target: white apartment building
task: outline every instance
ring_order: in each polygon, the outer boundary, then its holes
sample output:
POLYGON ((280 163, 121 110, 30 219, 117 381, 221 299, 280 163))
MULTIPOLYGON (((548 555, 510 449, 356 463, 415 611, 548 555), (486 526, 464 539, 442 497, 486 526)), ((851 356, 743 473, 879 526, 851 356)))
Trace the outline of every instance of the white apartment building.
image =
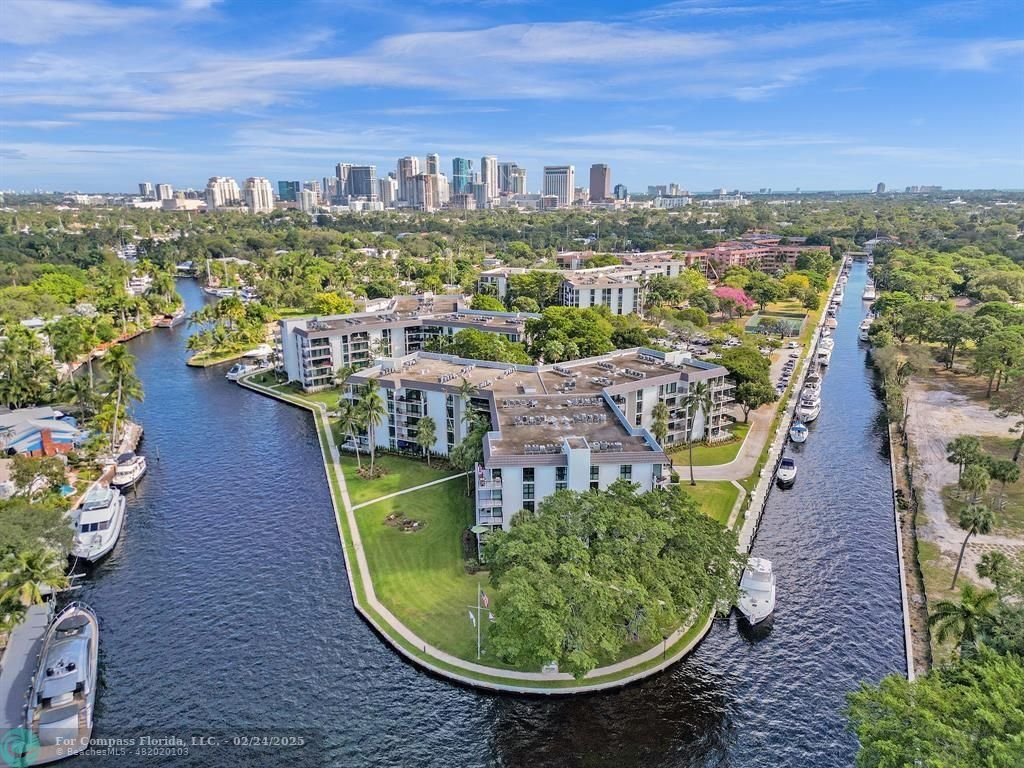
POLYGON ((481 158, 480 175, 480 182, 485 185, 485 191, 488 207, 491 201, 498 197, 499 193, 499 182, 498 161, 495 156, 484 156, 481 158))
POLYGON ((312 190, 304 188, 297 193, 297 201, 299 210, 303 212, 311 212, 315 211, 318 205, 318 195, 312 190))
POLYGON ((523 341, 526 319, 537 316, 524 313, 505 313, 468 309, 466 297, 453 295, 435 295, 427 293, 368 303, 364 312, 310 319, 304 318, 279 321, 281 361, 289 381, 297 382, 305 391, 315 391, 333 386, 337 372, 345 368, 360 368, 381 357, 399 357, 422 350, 428 341, 439 336, 449 336, 468 328, 501 335, 512 341, 523 341))
POLYGON ((424 352, 382 359, 351 377, 350 397, 358 398, 357 386, 373 381, 387 405, 387 418, 375 430, 376 445, 394 450, 416 450, 417 424, 423 416, 431 416, 436 426, 434 453, 446 456, 466 435, 470 427, 464 415, 467 409, 487 415, 491 428, 484 441, 483 462, 475 471, 476 524, 507 530, 520 509, 532 510, 557 489, 604 489, 620 478, 631 481, 644 491, 667 484, 670 462, 650 432, 654 406, 660 401, 667 403, 671 417, 667 443, 717 437, 722 434, 724 405, 733 399, 725 367, 690 359, 687 354, 638 348, 556 365, 530 366, 469 360, 424 352), (714 404, 710 413, 689 413, 681 403, 691 384, 705 380, 711 388, 714 404), (466 381, 473 387, 468 399, 462 396, 466 381))
POLYGON ((215 209, 236 206, 241 203, 241 195, 239 187, 236 181, 230 177, 215 176, 209 178, 206 189, 206 198, 208 209, 215 209))
POLYGON ((244 196, 246 205, 251 213, 265 213, 274 211, 274 198, 273 187, 270 181, 264 177, 249 177, 245 183, 244 196))
POLYGON ((156 199, 161 201, 173 199, 174 195, 173 187, 169 184, 164 183, 156 184, 156 199))
POLYGON ((543 166, 543 195, 548 196, 552 195, 556 197, 558 207, 567 207, 573 202, 575 194, 575 176, 574 165, 564 166, 543 166))

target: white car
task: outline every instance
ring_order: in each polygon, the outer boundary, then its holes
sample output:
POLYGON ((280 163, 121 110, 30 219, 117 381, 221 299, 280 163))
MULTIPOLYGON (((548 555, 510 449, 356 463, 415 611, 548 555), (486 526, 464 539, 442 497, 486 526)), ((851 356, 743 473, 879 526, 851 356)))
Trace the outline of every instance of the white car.
POLYGON ((791 341, 787 343, 786 347, 789 349, 797 349, 800 347, 799 343, 794 341, 791 341))

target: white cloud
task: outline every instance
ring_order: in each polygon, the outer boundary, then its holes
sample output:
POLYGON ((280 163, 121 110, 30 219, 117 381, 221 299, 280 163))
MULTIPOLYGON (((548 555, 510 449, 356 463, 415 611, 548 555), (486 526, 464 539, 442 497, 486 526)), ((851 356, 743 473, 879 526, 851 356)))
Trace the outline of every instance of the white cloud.
POLYGON ((116 29, 129 27, 155 18, 158 14, 149 8, 116 6, 107 3, 69 0, 4 0, 0 28, 0 41, 20 45, 30 45, 51 42, 66 36, 84 37, 116 29))

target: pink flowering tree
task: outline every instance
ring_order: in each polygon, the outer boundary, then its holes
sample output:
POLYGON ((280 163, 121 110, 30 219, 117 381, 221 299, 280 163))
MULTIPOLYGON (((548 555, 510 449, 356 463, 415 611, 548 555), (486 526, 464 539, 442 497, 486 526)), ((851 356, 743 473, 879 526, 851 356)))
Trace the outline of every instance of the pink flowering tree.
POLYGON ((757 304, 741 289, 725 285, 720 285, 714 289, 713 293, 718 300, 721 308, 731 319, 736 312, 747 312, 753 309, 757 304))

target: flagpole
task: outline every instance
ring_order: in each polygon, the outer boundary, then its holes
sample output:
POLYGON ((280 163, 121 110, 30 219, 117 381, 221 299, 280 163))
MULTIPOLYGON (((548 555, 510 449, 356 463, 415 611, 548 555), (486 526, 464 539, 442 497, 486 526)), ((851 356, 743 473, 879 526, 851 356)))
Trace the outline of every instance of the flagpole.
POLYGON ((477 655, 478 661, 481 657, 481 628, 482 618, 480 612, 481 608, 480 604, 481 594, 480 582, 478 580, 477 591, 477 655))

